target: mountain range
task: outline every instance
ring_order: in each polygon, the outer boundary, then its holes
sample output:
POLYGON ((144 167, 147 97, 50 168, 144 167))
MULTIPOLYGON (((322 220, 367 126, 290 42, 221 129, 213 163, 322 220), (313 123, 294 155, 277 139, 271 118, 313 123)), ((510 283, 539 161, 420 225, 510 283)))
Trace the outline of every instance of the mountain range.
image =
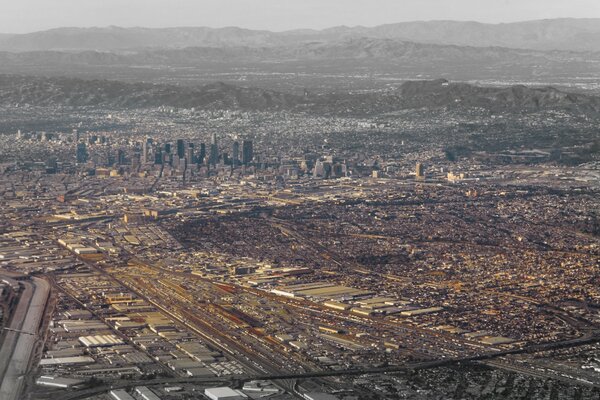
MULTIPOLYGON (((309 42, 286 46, 256 47, 251 46, 167 48, 149 48, 127 51, 54 51, 0 52, 0 74, 23 74, 111 79, 162 82, 166 80, 184 83, 192 79, 197 83, 225 80, 232 83, 247 74, 255 81, 262 75, 274 77, 278 74, 303 74, 303 81, 278 81, 296 87, 320 85, 312 77, 335 75, 356 76, 377 74, 383 86, 386 78, 402 80, 424 77, 445 77, 458 80, 508 80, 528 82, 562 82, 564 76, 577 77, 586 83, 600 75, 600 52, 546 51, 497 47, 480 47, 419 43, 390 39, 359 37, 329 42, 309 42)), ((354 81, 348 78, 346 84, 350 84, 354 81)))
POLYGON ((341 92, 322 94, 293 95, 265 89, 241 87, 219 83, 195 87, 144 83, 127 83, 103 80, 85 80, 65 78, 38 78, 2 75, 0 79, 0 105, 98 107, 114 109, 162 107, 193 108, 207 110, 227 110, 306 111, 320 113, 361 115, 387 113, 405 109, 436 108, 469 109, 476 108, 499 112, 523 112, 545 110, 560 110, 597 115, 600 111, 600 97, 565 92, 551 87, 531 88, 519 85, 505 88, 483 87, 462 83, 449 82, 443 79, 428 81, 409 81, 383 93, 376 92, 360 93, 341 92))
POLYGON ((124 28, 115 26, 95 28, 61 28, 25 34, 0 34, 0 51, 20 52, 57 50, 62 51, 123 51, 147 48, 222 47, 272 47, 298 45, 314 42, 332 42, 361 37, 435 44, 482 47, 500 47, 541 50, 600 51, 600 19, 552 19, 501 24, 488 24, 473 22, 447 21, 407 22, 370 27, 338 27, 321 30, 298 30, 282 32, 243 29, 234 27, 220 28, 193 27, 171 28, 124 28))
POLYGON ((190 47, 178 49, 144 49, 126 52, 86 51, 74 52, 58 51, 0 52, 0 61, 5 65, 35 63, 65 63, 99 65, 171 65, 186 66, 208 61, 215 62, 257 62, 311 60, 331 60, 344 59, 369 60, 420 61, 424 62, 447 61, 468 63, 503 62, 510 60, 515 63, 566 62, 600 62, 600 52, 545 51, 496 47, 488 47, 482 48, 470 46, 444 45, 410 42, 392 39, 383 39, 360 37, 331 42, 310 42, 287 46, 259 47, 190 47))

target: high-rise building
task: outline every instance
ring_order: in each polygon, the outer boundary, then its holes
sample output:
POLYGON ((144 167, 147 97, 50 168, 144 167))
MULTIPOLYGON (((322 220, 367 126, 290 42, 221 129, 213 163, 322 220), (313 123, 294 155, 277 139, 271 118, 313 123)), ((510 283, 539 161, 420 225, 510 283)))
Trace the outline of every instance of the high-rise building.
POLYGON ((194 144, 189 142, 186 151, 186 156, 185 156, 188 165, 190 164, 194 164, 196 163, 194 151, 194 144))
POLYGON ((232 165, 233 167, 237 167, 240 163, 239 156, 240 145, 238 141, 235 141, 232 146, 232 165))
POLYGON ((417 163, 416 166, 416 177, 421 179, 425 177, 425 169, 422 163, 417 163))
POLYGON ((166 143, 164 146, 164 150, 166 153, 170 153, 171 151, 171 145, 170 143, 166 143))
POLYGON ((252 161, 253 157, 253 142, 250 140, 244 140, 242 144, 242 163, 245 165, 249 164, 252 161))
POLYGON ((143 142, 142 149, 142 163, 146 163, 149 162, 150 152, 151 154, 153 140, 150 138, 145 138, 147 139, 143 142))
POLYGON ((177 156, 181 159, 185 158, 185 141, 182 139, 178 139, 176 143, 177 149, 177 156))
POLYGON ((87 162, 88 158, 87 148, 85 143, 79 143, 77 144, 76 157, 77 163, 79 163, 83 164, 87 162))
POLYGON ((219 153, 216 133, 213 133, 211 142, 210 153, 209 164, 214 166, 218 163, 219 157, 219 153))
POLYGON ((200 149, 198 157, 198 163, 203 165, 206 157, 206 145, 203 143, 200 144, 200 149))
POLYGON ((117 153, 117 164, 120 165, 125 165, 126 163, 126 157, 125 152, 123 149, 119 149, 117 153))
POLYGON ((132 169, 136 170, 137 169, 140 167, 141 163, 141 154, 139 151, 139 149, 137 149, 133 154, 131 157, 131 161, 132 169))

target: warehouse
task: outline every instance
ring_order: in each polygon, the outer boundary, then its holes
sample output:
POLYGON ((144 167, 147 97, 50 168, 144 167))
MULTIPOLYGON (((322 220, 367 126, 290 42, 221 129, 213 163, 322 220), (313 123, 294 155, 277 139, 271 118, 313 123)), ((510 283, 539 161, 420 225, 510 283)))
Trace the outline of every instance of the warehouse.
POLYGON ((124 344, 122 340, 117 337, 113 335, 99 335, 95 336, 91 336, 79 337, 79 341, 85 346, 89 348, 100 347, 107 347, 124 344))
POLYGON ((140 398, 144 400, 161 400, 152 390, 145 386, 140 386, 135 388, 135 391, 137 395, 139 395, 140 398))
POLYGON ((403 311, 402 310, 401 315, 406 316, 415 316, 419 315, 435 313, 440 311, 444 311, 442 307, 432 307, 428 308, 418 309, 403 311))
POLYGON ((100 321, 96 320, 63 320, 56 323, 64 328, 66 332, 79 332, 83 331, 88 332, 96 330, 109 330, 110 328, 105 324, 100 321))
POLYGON ((135 400, 135 398, 129 394, 124 390, 112 390, 110 393, 111 397, 116 400, 135 400))
POLYGON ((76 248, 74 251, 76 254, 81 255, 95 254, 100 252, 95 248, 91 247, 82 247, 80 248, 76 248))
POLYGON ((345 311, 350 309, 351 307, 350 305, 343 303, 331 301, 327 301, 323 303, 326 307, 337 310, 341 311, 345 311))
POLYGON ((71 388, 75 386, 83 384, 86 381, 82 380, 50 376, 40 376, 36 381, 37 385, 46 386, 60 388, 71 388))
POLYGON ((95 360, 93 358, 86 356, 79 356, 77 357, 54 358, 50 359, 41 359, 39 365, 42 366, 69 365, 82 364, 88 364, 95 363, 95 360))
POLYGON ((321 299, 334 300, 356 299, 372 295, 373 293, 369 291, 332 284, 322 283, 318 283, 314 284, 304 284, 292 285, 272 290, 272 293, 282 296, 289 297, 304 297, 321 299))
POLYGON ((248 397, 240 391, 234 390, 228 387, 219 387, 217 388, 211 388, 205 389, 204 393, 209 399, 214 400, 242 400, 248 397))

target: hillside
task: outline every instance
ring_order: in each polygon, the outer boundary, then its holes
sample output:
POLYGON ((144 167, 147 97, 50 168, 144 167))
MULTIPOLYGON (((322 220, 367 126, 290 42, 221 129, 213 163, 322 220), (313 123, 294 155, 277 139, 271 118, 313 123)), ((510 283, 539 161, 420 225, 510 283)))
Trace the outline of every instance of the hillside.
POLYGON ((516 86, 505 88, 481 87, 463 83, 451 83, 445 80, 425 81, 408 81, 390 91, 354 94, 345 92, 317 95, 299 96, 261 89, 240 87, 218 83, 196 87, 187 87, 141 83, 130 84, 114 81, 55 78, 51 79, 11 76, 0 76, 0 104, 7 106, 22 105, 44 106, 99 107, 115 109, 160 107, 165 106, 182 108, 244 110, 271 110, 303 111, 315 113, 352 114, 373 114, 390 112, 405 109, 446 107, 456 109, 482 108, 497 112, 525 112, 555 109, 578 113, 597 114, 600 110, 600 98, 591 96, 564 92, 551 87, 535 88, 516 86))
POLYGON ((297 97, 271 91, 238 87, 217 83, 195 88, 190 88, 168 85, 158 85, 143 83, 128 84, 116 81, 98 80, 85 80, 62 78, 49 79, 11 76, 0 76, 0 105, 29 105, 46 107, 59 106, 84 107, 104 107, 116 109, 143 108, 166 106, 186 108, 216 109, 273 110, 281 108, 290 108, 299 103, 297 97))

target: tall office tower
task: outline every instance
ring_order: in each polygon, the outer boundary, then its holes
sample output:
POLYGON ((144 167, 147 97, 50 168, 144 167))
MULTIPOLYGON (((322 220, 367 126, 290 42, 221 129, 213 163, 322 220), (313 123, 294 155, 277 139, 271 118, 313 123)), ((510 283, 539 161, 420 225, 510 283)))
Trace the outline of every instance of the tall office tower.
POLYGON ((142 163, 146 164, 149 160, 150 153, 152 149, 152 145, 153 141, 151 138, 145 138, 147 139, 143 142, 142 149, 142 163))
POLYGON ((115 158, 113 152, 109 150, 107 157, 107 161, 106 165, 110 167, 112 167, 115 163, 115 158))
POLYGON ((186 171, 188 166, 188 160, 185 158, 181 158, 183 159, 179 159, 178 167, 178 170, 182 171, 186 171))
POLYGON ((195 148, 194 143, 188 143, 188 145, 186 151, 186 156, 185 156, 188 165, 196 163, 194 150, 195 148))
POLYGON ((117 153, 117 164, 120 165, 124 165, 126 164, 126 160, 125 151, 121 149, 119 149, 117 153))
POLYGON ((425 174, 424 172, 425 170, 423 164, 419 163, 417 163, 416 166, 416 177, 420 179, 423 178, 424 178, 425 174))
POLYGON ((253 142, 250 140, 244 140, 242 144, 242 163, 245 165, 249 164, 252 161, 253 157, 253 142))
POLYGON ((162 165, 163 163, 163 153, 158 151, 154 153, 154 164, 158 165, 162 165))
POLYGON ((182 139, 178 139, 176 143, 177 151, 177 156, 181 159, 183 159, 185 156, 185 141, 182 139))
POLYGON ((171 145, 170 143, 166 143, 164 146, 164 151, 167 153, 171 153, 171 145))
POLYGON ((203 143, 201 143, 200 146, 200 151, 198 157, 198 163, 203 165, 206 157, 206 145, 203 143))
POLYGON ((85 143, 79 143, 77 144, 76 157, 77 163, 81 163, 82 164, 87 162, 88 158, 87 148, 85 143))
POLYGON ((78 130, 77 129, 73 129, 73 134, 74 140, 75 142, 79 142, 80 138, 80 135, 78 130))
POLYGON ((216 133, 213 133, 211 142, 210 153, 209 164, 213 165, 214 167, 218 163, 219 157, 219 153, 216 133))
POLYGON ((135 170, 139 168, 141 164, 141 154, 138 148, 138 150, 135 151, 131 158, 131 162, 132 168, 133 169, 135 170))
POLYGON ((232 165, 233 167, 237 167, 240 164, 239 159, 239 155, 240 145, 238 141, 235 141, 232 146, 232 165))

